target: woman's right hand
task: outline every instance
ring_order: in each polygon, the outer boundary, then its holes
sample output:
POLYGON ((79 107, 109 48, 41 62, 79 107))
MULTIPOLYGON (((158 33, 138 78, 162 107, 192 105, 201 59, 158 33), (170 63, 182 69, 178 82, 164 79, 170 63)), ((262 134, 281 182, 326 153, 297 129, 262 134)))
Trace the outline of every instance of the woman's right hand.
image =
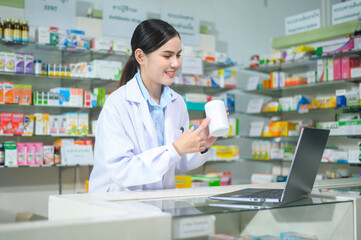
POLYGON ((173 143, 174 148, 175 148, 179 155, 181 155, 189 153, 202 152, 206 150, 206 137, 202 136, 201 133, 209 124, 211 119, 207 118, 206 118, 199 127, 195 131, 193 126, 182 134, 179 139, 174 142, 173 143))

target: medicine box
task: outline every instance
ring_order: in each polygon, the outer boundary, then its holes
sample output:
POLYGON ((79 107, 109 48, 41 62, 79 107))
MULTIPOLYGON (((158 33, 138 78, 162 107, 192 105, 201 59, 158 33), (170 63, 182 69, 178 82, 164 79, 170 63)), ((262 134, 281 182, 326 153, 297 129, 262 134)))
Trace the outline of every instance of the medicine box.
POLYGON ((66 117, 66 134, 69 135, 78 135, 78 113, 72 112, 71 112, 64 114, 66 117))
POLYGON ((27 153, 27 165, 34 165, 35 163, 35 145, 32 143, 26 143, 27 153))
POLYGON ((5 71, 8 72, 16 72, 16 70, 15 63, 16 57, 15 53, 11 52, 6 52, 5 55, 5 71))
POLYGON ((0 71, 5 71, 6 58, 5 55, 6 57, 6 52, 0 51, 0 71))
POLYGON ((13 84, 13 103, 18 104, 21 102, 22 94, 22 85, 18 84, 13 84))
POLYGON ((107 51, 112 51, 113 43, 113 41, 109 39, 103 38, 92 38, 90 42, 90 48, 95 51, 104 51, 109 52, 107 51))
POLYGON ((24 130, 23 135, 26 136, 32 136, 34 133, 34 116, 29 114, 25 114, 24 117, 24 130))
POLYGON ((0 104, 4 104, 4 82, 0 81, 0 104))
POLYGON ((360 60, 356 58, 342 58, 341 61, 341 73, 342 71, 341 78, 345 79, 350 78, 351 78, 350 74, 351 70, 352 67, 356 67, 360 65, 360 60))
POLYGON ((333 66, 333 59, 327 59, 327 69, 326 80, 328 81, 332 81, 334 80, 333 73, 334 73, 333 66))
POLYGON ((13 113, 12 119, 12 123, 13 133, 15 135, 22 135, 24 132, 24 114, 22 113, 13 113))
POLYGON ((326 81, 326 60, 324 59, 320 59, 318 60, 317 61, 317 83, 326 81))
POLYGON ((26 143, 17 143, 17 165, 21 166, 22 165, 27 165, 27 150, 26 143))
POLYGON ((24 72, 26 73, 33 74, 34 72, 34 55, 32 54, 24 54, 25 59, 24 62, 24 72))
POLYGON ((15 56, 15 71, 18 73, 24 73, 24 69, 25 57, 23 53, 16 53, 15 56))
POLYGON ((92 70, 89 77, 96 78, 106 79, 111 80, 119 80, 120 78, 122 67, 122 62, 118 61, 95 60, 94 60, 89 63, 89 64, 92 70))
POLYGON ((60 126, 59 115, 50 115, 49 118, 49 125, 50 129, 49 130, 51 135, 58 135, 60 126))
POLYGON ((13 103, 13 92, 14 94, 13 83, 11 82, 4 82, 3 87, 4 85, 4 95, 3 100, 4 98, 4 103, 13 103))
POLYGON ((4 154, 5 166, 11 167, 12 166, 17 166, 17 143, 15 142, 6 142, 3 144, 4 148, 4 154))
POLYGON ((35 160, 34 164, 37 165, 42 165, 43 163, 43 143, 39 142, 40 143, 33 143, 35 151, 35 160))
POLYGON ((53 165, 54 163, 54 146, 52 145, 44 145, 43 148, 43 163, 46 165, 53 165))
POLYGON ((341 68, 341 59, 339 58, 333 60, 333 76, 334 80, 338 80, 342 79, 341 68))
POLYGON ((88 113, 79 113, 78 116, 78 131, 79 135, 88 135, 89 125, 89 118, 88 113))
POLYGON ((0 134, 3 135, 11 135, 13 134, 12 129, 12 113, 8 113, 4 112, 6 113, 0 113, 0 134))

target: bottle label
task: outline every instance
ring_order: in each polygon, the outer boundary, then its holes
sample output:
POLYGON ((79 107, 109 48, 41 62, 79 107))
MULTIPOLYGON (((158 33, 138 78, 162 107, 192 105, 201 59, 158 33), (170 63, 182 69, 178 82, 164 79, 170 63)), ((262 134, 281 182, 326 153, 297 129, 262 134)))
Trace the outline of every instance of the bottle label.
POLYGON ((29 32, 27 31, 22 31, 22 33, 21 38, 23 42, 29 42, 29 32))
POLYGON ((12 29, 5 29, 4 32, 4 40, 8 41, 12 41, 13 39, 13 33, 12 29))
POLYGON ((3 35, 1 26, 0 28, 0 39, 2 39, 3 35))
POLYGON ((21 41, 21 31, 19 29, 15 29, 13 33, 14 35, 14 36, 13 40, 16 41, 21 41))

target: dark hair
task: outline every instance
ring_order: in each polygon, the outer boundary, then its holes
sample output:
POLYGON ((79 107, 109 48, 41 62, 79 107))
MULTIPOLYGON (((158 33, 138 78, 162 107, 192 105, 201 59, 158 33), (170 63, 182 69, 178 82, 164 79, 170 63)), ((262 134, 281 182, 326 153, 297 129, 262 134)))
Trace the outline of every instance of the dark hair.
POLYGON ((136 28, 133 34, 131 41, 132 54, 127 61, 122 71, 119 83, 119 87, 125 85, 129 80, 133 78, 137 71, 139 67, 139 63, 136 61, 134 53, 137 48, 141 49, 146 55, 156 50, 162 46, 171 39, 177 36, 180 37, 179 33, 169 24, 163 20, 155 19, 149 19, 141 22, 136 28))

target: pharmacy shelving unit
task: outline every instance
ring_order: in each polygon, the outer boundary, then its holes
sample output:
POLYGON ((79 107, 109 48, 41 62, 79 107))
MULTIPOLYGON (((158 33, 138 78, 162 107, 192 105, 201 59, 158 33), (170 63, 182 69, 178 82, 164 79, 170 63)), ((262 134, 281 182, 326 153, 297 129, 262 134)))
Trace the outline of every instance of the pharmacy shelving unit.
MULTIPOLYGON (((335 91, 338 89, 348 89, 352 87, 357 87, 361 80, 361 78, 350 78, 346 79, 343 79, 318 83, 306 84, 299 85, 280 88, 251 90, 245 90, 242 92, 256 96, 261 95, 269 99, 295 95, 299 94, 306 95, 329 94, 335 95, 335 91)), ((281 71, 295 73, 316 70, 317 60, 322 58, 361 57, 361 50, 351 50, 320 57, 314 56, 284 63, 272 64, 243 69, 248 72, 262 73, 267 74, 274 71, 281 71)), ((296 111, 268 112, 252 113, 247 113, 247 115, 256 117, 267 118, 277 117, 282 120, 302 119, 306 118, 316 120, 322 119, 324 121, 334 121, 334 115, 337 113, 361 112, 361 106, 349 106, 337 108, 303 109, 296 111)), ((353 133, 355 134, 341 135, 330 135, 329 138, 328 145, 339 146, 344 146, 350 144, 357 146, 357 142, 361 140, 361 133, 353 133)), ((278 142, 283 141, 297 142, 298 136, 280 137, 257 137, 243 136, 246 138, 254 140, 269 140, 278 142)), ((277 161, 269 161, 263 160, 263 162, 276 163, 281 161, 290 162, 287 160, 278 159, 277 161)), ((355 163, 350 163, 349 166, 361 166, 361 164, 355 163)), ((337 162, 330 165, 338 164, 345 165, 345 162, 337 162)), ((253 159, 245 158, 244 160, 255 160, 253 159)))
MULTIPOLYGON (((41 59, 44 64, 50 63, 55 64, 67 64, 81 62, 89 62, 95 59, 99 59, 115 61, 120 61, 124 64, 129 56, 120 53, 110 52, 102 52, 85 49, 69 48, 63 48, 51 45, 44 45, 33 42, 23 44, 0 41, 0 51, 26 53, 34 55, 34 59, 41 59)), ((101 87, 106 89, 106 93, 116 90, 118 86, 118 81, 107 80, 96 78, 74 77, 51 76, 22 73, 6 72, 0 72, 0 77, 1 81, 8 81, 17 84, 28 84, 32 85, 32 91, 48 91, 52 88, 61 87, 80 88, 91 91, 95 88, 101 87)), ((96 120, 101 110, 101 107, 90 108, 82 107, 67 107, 59 106, 35 105, 1 104, 0 107, 0 112, 7 112, 31 114, 36 113, 42 113, 59 114, 69 112, 85 112, 89 114, 89 120, 96 120)), ((0 135, 0 142, 10 141, 23 142, 42 142, 48 145, 53 144, 54 140, 58 138, 73 138, 77 139, 88 138, 94 139, 94 135, 90 134, 85 136, 51 135, 40 135, 24 136, 20 135, 10 136, 0 135)), ((27 166, 11 167, 11 169, 38 169, 45 168, 58 169, 58 173, 59 193, 62 194, 62 171, 71 168, 89 168, 89 174, 91 169, 92 165, 66 165, 58 164, 50 166, 46 165, 42 166, 27 166)), ((171 87, 176 91, 180 93, 193 92, 214 94, 229 90, 224 88, 219 88, 189 85, 174 84, 171 87)), ((228 64, 203 62, 203 67, 205 72, 214 71, 220 69, 234 66, 234 64, 228 64)), ((200 117, 204 117, 204 111, 199 111, 199 109, 190 109, 190 116, 194 118, 200 117)), ((4 166, 0 166, 0 171, 7 171, 8 167, 4 166)))

